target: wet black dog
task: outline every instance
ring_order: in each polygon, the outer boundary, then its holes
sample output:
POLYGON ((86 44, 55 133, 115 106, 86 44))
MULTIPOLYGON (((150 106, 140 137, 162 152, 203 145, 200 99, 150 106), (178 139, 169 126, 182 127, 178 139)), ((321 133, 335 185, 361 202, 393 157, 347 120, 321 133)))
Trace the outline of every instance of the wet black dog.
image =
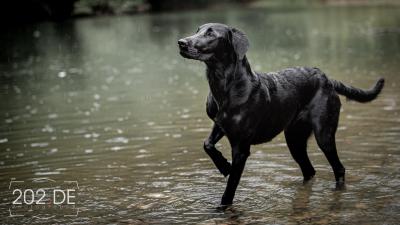
POLYGON ((223 24, 212 23, 201 25, 195 35, 178 40, 181 55, 186 58, 203 61, 207 67, 206 75, 209 83, 210 91, 207 101, 207 114, 215 122, 210 135, 204 143, 205 150, 221 173, 226 177, 230 174, 225 192, 222 197, 221 205, 228 205, 232 203, 246 160, 250 154, 250 146, 269 141, 284 130, 287 144, 294 159, 300 166, 305 182, 315 176, 315 171, 307 155, 307 140, 313 131, 318 145, 325 155, 333 169, 337 185, 343 186, 345 178, 345 169, 338 157, 335 142, 335 133, 337 128, 341 104, 338 94, 344 95, 349 99, 361 102, 368 102, 376 98, 384 86, 384 80, 380 79, 372 89, 365 91, 328 78, 319 68, 297 67, 269 73, 259 73, 253 72, 245 55, 250 43, 243 32, 223 24), (214 146, 224 136, 228 137, 232 150, 232 166, 214 146))

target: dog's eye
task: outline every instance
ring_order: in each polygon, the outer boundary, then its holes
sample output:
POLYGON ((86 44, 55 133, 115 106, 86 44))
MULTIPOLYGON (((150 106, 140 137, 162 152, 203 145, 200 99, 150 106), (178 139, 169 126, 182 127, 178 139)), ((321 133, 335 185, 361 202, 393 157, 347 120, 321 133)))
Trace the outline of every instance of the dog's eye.
POLYGON ((210 28, 206 31, 205 36, 212 36, 213 34, 213 32, 211 28, 210 28))

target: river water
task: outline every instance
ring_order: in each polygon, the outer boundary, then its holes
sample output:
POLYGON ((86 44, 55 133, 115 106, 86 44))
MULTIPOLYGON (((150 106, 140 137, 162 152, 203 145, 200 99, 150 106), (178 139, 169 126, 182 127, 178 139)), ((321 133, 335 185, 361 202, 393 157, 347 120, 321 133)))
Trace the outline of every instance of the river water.
MULTIPOLYGON (((400 96, 400 11, 398 7, 364 6, 340 7, 314 7, 308 8, 273 8, 200 11, 119 17, 106 17, 79 19, 60 23, 41 23, 12 29, 1 35, 0 72, 0 214, 2 224, 119 224, 161 224, 398 224, 400 220, 400 110, 399 106, 400 96), (204 73, 205 67, 201 63, 184 59, 178 53, 176 41, 196 31, 197 27, 205 22, 220 22, 232 25, 246 32, 251 44, 248 55, 253 70, 267 72, 293 66, 315 66, 321 68, 328 76, 362 88, 368 88, 380 77, 385 77, 387 82, 383 92, 376 101, 366 104, 354 103, 342 98, 342 110, 337 136, 337 144, 339 155, 347 170, 346 190, 335 190, 334 178, 330 166, 312 137, 309 142, 309 156, 318 173, 313 181, 303 186, 301 172, 289 153, 283 136, 279 135, 271 142, 253 147, 237 192, 234 205, 226 211, 216 210, 227 181, 216 169, 202 149, 202 144, 212 125, 205 112, 205 103, 208 87, 204 73), (27 189, 39 179, 58 182, 77 181, 79 185, 76 198, 77 216, 51 215, 48 219, 38 218, 26 207, 26 216, 10 217, 11 202, 16 198, 9 181, 23 181, 27 189)), ((230 148, 224 138, 217 147, 230 159, 230 148)))

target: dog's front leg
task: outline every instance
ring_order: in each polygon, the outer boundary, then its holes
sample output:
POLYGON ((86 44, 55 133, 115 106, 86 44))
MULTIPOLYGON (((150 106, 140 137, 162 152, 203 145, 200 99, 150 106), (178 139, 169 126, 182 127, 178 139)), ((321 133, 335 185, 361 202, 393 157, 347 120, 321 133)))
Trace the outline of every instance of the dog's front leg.
POLYGON ((215 148, 215 144, 224 136, 224 134, 220 127, 218 125, 214 124, 212 131, 208 138, 204 141, 204 149, 205 151, 210 157, 218 169, 225 177, 229 175, 231 169, 231 165, 227 160, 222 154, 222 153, 215 148))
POLYGON ((231 143, 232 147, 232 158, 233 158, 231 171, 227 184, 225 191, 222 197, 221 204, 222 206, 231 205, 238 185, 247 159, 250 154, 250 145, 246 144, 236 144, 232 145, 231 143))

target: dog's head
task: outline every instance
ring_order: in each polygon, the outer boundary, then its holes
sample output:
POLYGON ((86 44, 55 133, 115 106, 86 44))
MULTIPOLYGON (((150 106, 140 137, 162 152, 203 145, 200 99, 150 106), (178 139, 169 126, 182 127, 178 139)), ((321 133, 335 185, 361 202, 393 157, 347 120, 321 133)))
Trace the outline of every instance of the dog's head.
POLYGON ((216 58, 226 57, 226 54, 233 53, 240 61, 244 57, 248 49, 249 45, 249 41, 244 33, 236 29, 223 24, 215 23, 208 23, 200 26, 195 34, 191 36, 180 39, 178 42, 180 53, 183 57, 203 61, 207 61, 216 58))

